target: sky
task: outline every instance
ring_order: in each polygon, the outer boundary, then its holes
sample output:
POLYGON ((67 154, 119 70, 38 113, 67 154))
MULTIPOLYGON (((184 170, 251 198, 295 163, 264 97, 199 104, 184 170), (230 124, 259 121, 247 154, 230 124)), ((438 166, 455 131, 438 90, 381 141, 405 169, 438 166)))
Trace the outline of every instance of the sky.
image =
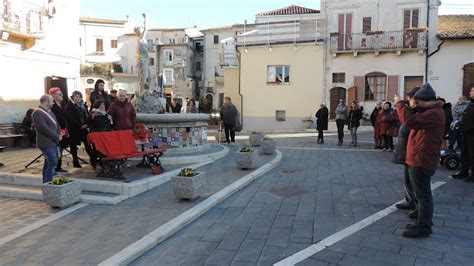
MULTIPOLYGON (((149 19, 149 26, 157 28, 179 28, 196 26, 200 29, 230 25, 237 23, 243 23, 247 19, 249 23, 254 22, 255 14, 287 6, 293 4, 316 9, 320 9, 320 1, 316 0, 297 0, 293 1, 287 0, 81 0, 81 16, 85 16, 116 19, 125 19, 128 14, 136 24, 142 24, 142 20, 141 13, 146 12, 149 19)), ((442 4, 439 14, 474 14, 474 0, 441 0, 442 4)))

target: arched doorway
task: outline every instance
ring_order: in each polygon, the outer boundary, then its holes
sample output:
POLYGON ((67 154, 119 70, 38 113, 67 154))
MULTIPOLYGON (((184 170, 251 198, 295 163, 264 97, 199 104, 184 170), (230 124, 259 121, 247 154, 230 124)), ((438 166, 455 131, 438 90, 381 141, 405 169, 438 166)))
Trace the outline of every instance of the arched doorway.
POLYGON ((346 100, 346 89, 341 87, 335 87, 330 90, 330 119, 334 119, 335 117, 335 110, 337 106, 340 99, 342 99, 346 100))
POLYGON ((474 63, 470 63, 465 65, 464 64, 463 71, 464 69, 463 82, 463 95, 464 95, 469 98, 469 93, 472 87, 473 89, 474 85, 474 63))
POLYGON ((206 99, 206 103, 207 103, 206 107, 206 111, 204 112, 208 113, 211 113, 213 109, 213 95, 211 94, 207 94, 206 99))

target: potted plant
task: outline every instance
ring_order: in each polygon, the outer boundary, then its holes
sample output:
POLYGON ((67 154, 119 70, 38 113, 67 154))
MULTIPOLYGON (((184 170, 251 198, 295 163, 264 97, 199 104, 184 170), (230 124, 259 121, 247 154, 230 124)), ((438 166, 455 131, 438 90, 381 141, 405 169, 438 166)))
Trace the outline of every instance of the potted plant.
POLYGON ((238 168, 243 169, 251 169, 255 167, 254 163, 256 154, 252 148, 249 147, 245 147, 236 152, 236 163, 238 168))
POLYGON ((312 128, 311 127, 311 126, 313 122, 313 119, 312 121, 311 116, 309 116, 307 117, 302 120, 303 124, 303 128, 306 129, 312 128))
POLYGON ((178 175, 171 178, 172 188, 174 193, 176 197, 180 199, 184 199, 192 201, 200 197, 204 192, 204 188, 206 184, 206 176, 205 172, 197 172, 193 169, 189 168, 183 168, 178 175))
POLYGON ((261 144, 261 150, 263 154, 267 154, 270 155, 275 153, 276 141, 269 137, 264 137, 261 144))
POLYGON ((251 146, 260 146, 263 138, 264 137, 262 133, 256 131, 252 131, 250 135, 249 134, 249 138, 251 146))
POLYGON ((80 201, 81 187, 79 182, 71 180, 64 176, 60 176, 54 178, 51 182, 43 184, 42 188, 43 198, 46 202, 48 204, 53 207, 61 208, 70 206, 80 201))

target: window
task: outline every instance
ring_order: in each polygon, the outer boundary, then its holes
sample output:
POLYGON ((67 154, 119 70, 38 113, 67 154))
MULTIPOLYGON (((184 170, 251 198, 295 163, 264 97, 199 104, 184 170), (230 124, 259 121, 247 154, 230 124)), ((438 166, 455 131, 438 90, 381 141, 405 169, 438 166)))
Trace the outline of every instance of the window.
POLYGON ((332 75, 333 83, 344 83, 345 81, 345 73, 333 73, 332 75))
POLYGON ((407 93, 411 91, 416 87, 420 87, 423 85, 424 77, 422 76, 405 76, 404 79, 404 95, 406 96, 407 93))
POLYGON ((165 65, 168 66, 169 66, 173 64, 173 50, 164 50, 164 55, 165 59, 164 57, 165 65))
POLYGON ((96 52, 103 52, 103 39, 101 39, 97 38, 96 41, 96 52))
POLYGON ((153 66, 155 65, 155 59, 154 58, 150 58, 150 65, 153 66))
POLYGON ((164 76, 163 74, 164 80, 164 85, 166 86, 170 86, 174 85, 174 73, 173 69, 164 69, 164 76))
POLYGON ((201 71, 201 62, 196 62, 196 71, 201 71))
POLYGON ((363 20, 363 31, 362 29, 363 33, 365 33, 371 31, 372 22, 372 18, 370 17, 364 17, 363 20))
POLYGON ((276 110, 275 113, 275 120, 278 121, 286 121, 286 111, 284 110, 276 110))
POLYGON ((151 39, 147 39, 148 51, 150 52, 154 52, 154 41, 151 39))
POLYGON ((380 100, 383 101, 387 100, 386 97, 386 75, 382 73, 374 73, 366 76, 365 83, 365 100, 368 101, 376 101, 380 100))
POLYGON ((213 36, 214 38, 214 44, 219 44, 219 35, 215 35, 213 36))
POLYGON ((286 84, 290 82, 290 66, 268 66, 267 69, 267 83, 286 84))
POLYGON ((169 44, 175 44, 175 39, 169 39, 169 44))
POLYGON ((419 9, 408 9, 404 10, 404 20, 403 18, 404 25, 404 29, 411 28, 418 28, 419 26, 419 9))
POLYGON ((111 48, 117 48, 118 47, 117 42, 117 40, 111 40, 111 48))
POLYGON ((79 38, 79 45, 82 46, 82 38, 79 38))

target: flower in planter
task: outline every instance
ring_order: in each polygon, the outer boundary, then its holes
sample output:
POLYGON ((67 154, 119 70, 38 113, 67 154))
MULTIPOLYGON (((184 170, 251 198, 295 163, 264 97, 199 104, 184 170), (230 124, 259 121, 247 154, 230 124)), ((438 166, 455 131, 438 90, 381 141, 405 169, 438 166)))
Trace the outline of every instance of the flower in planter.
POLYGON ((241 149, 240 152, 245 153, 252 153, 254 150, 252 148, 248 147, 245 147, 241 149))
POLYGON ((62 176, 58 176, 60 177, 56 177, 52 180, 51 184, 54 185, 62 185, 72 182, 71 180, 66 177, 62 176))
POLYGON ((262 139, 265 141, 271 141, 274 139, 270 137, 268 137, 267 136, 262 139))
POLYGON ((186 168, 182 169, 178 175, 178 176, 187 177, 192 177, 198 175, 198 173, 193 169, 189 168, 186 168))

